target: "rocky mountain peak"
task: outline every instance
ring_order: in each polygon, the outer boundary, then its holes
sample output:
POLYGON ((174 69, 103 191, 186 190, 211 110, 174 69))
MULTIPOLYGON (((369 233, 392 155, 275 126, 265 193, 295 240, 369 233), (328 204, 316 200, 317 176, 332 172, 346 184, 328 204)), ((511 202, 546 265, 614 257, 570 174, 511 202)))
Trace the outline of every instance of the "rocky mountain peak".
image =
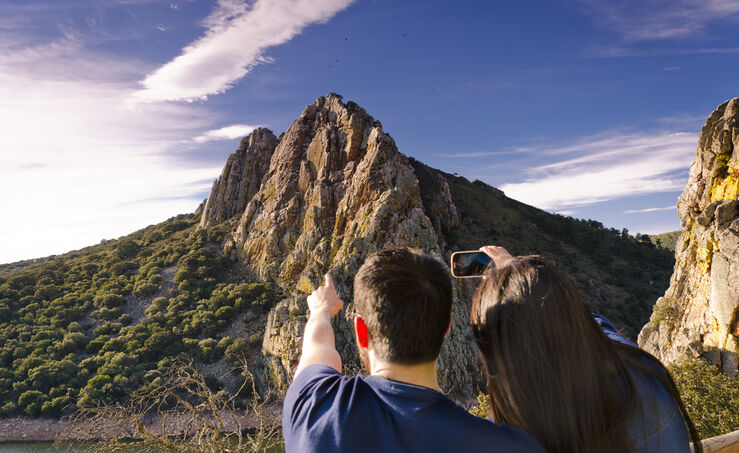
POLYGON ((203 228, 217 224, 236 215, 244 210, 248 201, 256 194, 260 187, 262 180, 268 169, 270 161, 278 142, 271 130, 264 128, 258 128, 243 139, 235 152, 229 156, 220 177, 215 181, 210 194, 204 206, 199 226, 203 228))
MULTIPOLYGON (((399 152, 393 140, 367 112, 353 102, 344 103, 340 95, 331 94, 308 105, 283 135, 274 149, 266 173, 249 166, 263 163, 261 158, 248 162, 237 153, 229 158, 221 178, 215 183, 200 224, 206 227, 241 210, 238 222, 223 249, 261 279, 275 282, 294 295, 276 305, 268 317, 263 349, 277 383, 285 383, 297 363, 306 309, 305 296, 322 283, 324 274, 330 271, 350 313, 353 276, 369 253, 393 246, 411 246, 443 259, 445 243, 441 233, 457 227, 459 221, 447 181, 399 152), (260 182, 252 183, 233 174, 254 177, 260 182), (257 191, 241 189, 258 187, 257 191)), ((458 297, 453 331, 442 355, 441 373, 448 388, 456 388, 459 395, 470 396, 476 384, 474 345, 466 325, 468 313, 466 301, 458 297)), ((338 319, 337 345, 347 363, 356 363, 350 319, 338 319)), ((273 143, 265 139, 263 150, 273 143)))
POLYGON ((678 202, 678 211, 683 229, 681 236, 676 245, 676 262, 670 286, 665 295, 658 300, 649 323, 644 327, 639 336, 639 344, 665 362, 678 362, 686 356, 701 357, 718 366, 725 374, 736 375, 738 371, 739 353, 739 199, 739 97, 722 104, 710 115, 701 131, 695 161, 691 167, 688 183, 678 202))

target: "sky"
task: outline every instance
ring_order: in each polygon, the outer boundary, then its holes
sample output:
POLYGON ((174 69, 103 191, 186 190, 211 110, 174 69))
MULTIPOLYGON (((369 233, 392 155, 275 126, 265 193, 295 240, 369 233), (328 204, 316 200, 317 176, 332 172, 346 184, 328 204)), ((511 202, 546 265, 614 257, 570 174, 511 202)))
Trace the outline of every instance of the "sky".
POLYGON ((502 2, 452 0, 0 0, 0 213, 0 263, 57 254, 118 237, 198 207, 241 138, 256 127, 268 127, 279 136, 316 97, 336 92, 364 107, 394 139, 400 151, 438 169, 492 184, 513 198, 551 212, 598 220, 608 227, 650 234, 680 229, 675 204, 686 183, 701 126, 719 104, 739 94, 739 2, 732 0, 565 0, 502 2))

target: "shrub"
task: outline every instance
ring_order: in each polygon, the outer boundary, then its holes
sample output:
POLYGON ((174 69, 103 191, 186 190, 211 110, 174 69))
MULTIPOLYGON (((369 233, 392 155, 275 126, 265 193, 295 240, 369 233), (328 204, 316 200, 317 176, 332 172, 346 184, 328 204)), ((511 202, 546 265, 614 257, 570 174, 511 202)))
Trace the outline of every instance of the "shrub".
POLYGON ((201 358, 205 363, 209 363, 216 360, 216 351, 217 341, 212 338, 206 338, 208 339, 200 340, 199 345, 201 358))
POLYGON ((118 307, 114 308, 101 308, 90 313, 90 317, 93 318, 103 320, 114 320, 120 317, 123 313, 121 308, 118 307))
POLYGON ((490 407, 490 401, 488 396, 485 392, 480 392, 477 397, 477 405, 470 409, 470 413, 478 417, 487 419, 491 416, 490 407))
POLYGON ((136 263, 132 261, 122 261, 114 264, 110 267, 110 271, 111 271, 113 275, 128 275, 132 274, 134 270, 138 267, 136 263))
POLYGON ((49 361, 28 371, 28 377, 33 387, 42 391, 46 392, 52 387, 66 383, 72 378, 77 375, 77 365, 70 360, 66 360, 59 361, 49 361))
POLYGON ((235 314, 235 310, 233 307, 227 306, 223 306, 216 311, 215 316, 218 319, 223 321, 227 321, 233 318, 235 314))
POLYGON ((86 348, 86 351, 91 354, 97 353, 109 339, 108 335, 103 335, 89 342, 86 348))
POLYGON ((80 350, 88 343, 88 338, 83 332, 73 331, 66 334, 61 345, 61 351, 66 353, 71 352, 75 352, 80 350))
POLYGON ((254 333, 249 336, 249 340, 248 341, 250 345, 254 346, 260 344, 262 341, 262 337, 259 333, 254 333))
POLYGON ((28 390, 20 395, 18 402, 18 407, 23 409, 24 413, 33 416, 37 416, 40 414, 42 405, 48 398, 41 392, 36 390, 28 390))
POLYGON ((17 410, 17 406, 14 402, 10 401, 9 401, 0 408, 0 413, 2 413, 2 415, 11 415, 15 414, 17 410))
POLYGON ((55 299, 61 295, 60 289, 55 285, 45 285, 38 288, 35 293, 35 297, 39 299, 49 301, 55 299))
POLYGON ((126 326, 131 324, 133 320, 132 316, 126 313, 124 313, 117 318, 118 323, 122 325, 126 326))
POLYGON ((110 293, 103 293, 95 296, 94 301, 94 305, 99 308, 112 308, 120 306, 125 303, 125 299, 122 295, 118 294, 110 293))
POLYGON ((103 335, 113 335, 118 333, 121 327, 121 324, 116 322, 107 322, 102 325, 96 328, 93 332, 94 337, 99 337, 103 335))
POLYGON ((48 417, 56 417, 60 415, 62 411, 70 402, 71 398, 67 396, 60 396, 48 401, 44 402, 41 406, 41 415, 48 417))
POLYGON ((133 291, 134 295, 138 298, 145 298, 154 294, 158 291, 159 287, 158 285, 153 283, 147 282, 140 282, 135 285, 133 291))
POLYGON ((240 364, 247 356, 249 351, 249 347, 247 341, 242 338, 236 338, 225 350, 224 356, 232 363, 235 364, 240 364))
POLYGON ((739 377, 732 377, 722 374, 714 367, 698 360, 691 360, 680 364, 671 366, 669 368, 690 416, 702 439, 731 432, 739 427, 739 377))

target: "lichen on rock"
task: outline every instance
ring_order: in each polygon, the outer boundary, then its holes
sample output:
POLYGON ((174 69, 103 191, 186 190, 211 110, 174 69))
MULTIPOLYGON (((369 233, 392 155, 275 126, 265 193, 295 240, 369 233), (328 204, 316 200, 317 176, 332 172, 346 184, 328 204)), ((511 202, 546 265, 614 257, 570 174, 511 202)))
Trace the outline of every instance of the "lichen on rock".
POLYGON ((689 181, 678 202, 678 212, 684 230, 676 248, 676 262, 670 288, 657 303, 649 323, 641 330, 638 343, 666 363, 680 362, 685 356, 700 357, 717 366, 728 375, 738 375, 737 361, 739 350, 739 199, 739 97, 722 104, 710 115, 701 131, 695 161, 691 167, 689 181))

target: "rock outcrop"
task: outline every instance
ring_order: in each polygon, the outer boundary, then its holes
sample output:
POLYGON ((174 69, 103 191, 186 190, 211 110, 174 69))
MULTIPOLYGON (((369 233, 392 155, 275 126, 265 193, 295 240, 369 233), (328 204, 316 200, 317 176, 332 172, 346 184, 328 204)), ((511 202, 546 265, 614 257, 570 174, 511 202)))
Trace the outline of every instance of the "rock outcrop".
POLYGON ((676 246, 676 262, 670 286, 665 295, 657 301, 651 319, 639 334, 639 344, 665 362, 670 363, 682 360, 684 356, 700 357, 717 366, 727 375, 737 375, 739 354, 739 202, 739 97, 720 105, 710 116, 701 131, 695 163, 691 166, 689 182, 678 202, 678 210, 683 230, 676 246))
MULTIPOLYGON (((262 158, 247 161, 249 155, 267 156, 272 141, 261 138, 259 152, 251 154, 254 133, 242 143, 243 153, 231 156, 221 177, 215 184, 204 210, 201 225, 207 227, 242 212, 236 228, 224 243, 224 250, 261 279, 275 282, 294 295, 275 306, 269 314, 263 342, 263 349, 272 381, 281 387, 288 382, 297 363, 306 311, 305 296, 322 283, 324 273, 330 272, 347 307, 344 312, 351 312, 353 277, 366 257, 373 252, 392 246, 408 246, 421 249, 446 261, 444 234, 460 224, 446 179, 411 160, 399 152, 392 138, 382 130, 382 125, 353 102, 343 103, 340 96, 332 94, 310 104, 279 140, 263 177, 256 165, 262 158), (259 180, 259 184, 247 186, 244 174, 259 180)), ((440 359, 440 376, 444 388, 461 400, 476 396, 478 378, 475 347, 468 326, 468 298, 458 296, 471 292, 465 287, 462 292, 456 289, 453 326, 440 359)), ((349 316, 336 319, 337 346, 347 366, 356 369, 358 365, 349 316)))
POLYGON ((248 201, 258 192, 263 178, 267 171, 278 140, 270 130, 265 128, 258 128, 242 140, 235 153, 229 156, 220 177, 214 183, 209 196, 204 206, 199 227, 204 228, 221 222, 243 212, 248 201))

